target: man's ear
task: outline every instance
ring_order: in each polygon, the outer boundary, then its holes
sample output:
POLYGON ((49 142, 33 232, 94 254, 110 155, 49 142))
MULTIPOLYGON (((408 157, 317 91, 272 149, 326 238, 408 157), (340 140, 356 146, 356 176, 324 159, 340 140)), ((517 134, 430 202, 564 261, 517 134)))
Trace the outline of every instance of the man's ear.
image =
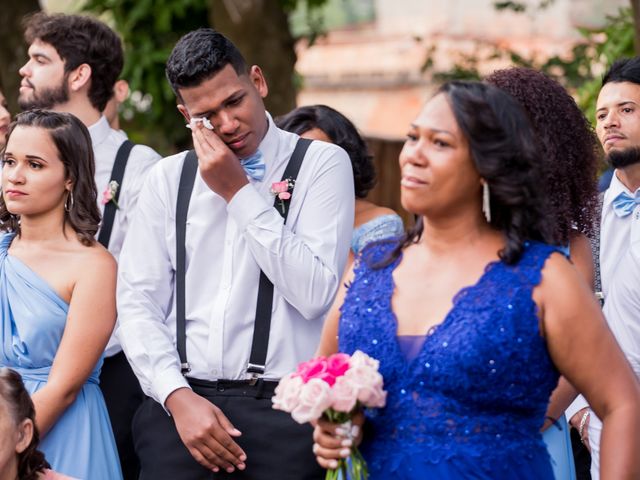
POLYGON ((268 86, 265 79, 260 67, 256 65, 252 65, 249 71, 249 77, 253 85, 259 93, 262 98, 266 97, 268 93, 268 86))
POLYGON ((190 123, 191 118, 188 111, 184 105, 178 103, 177 108, 182 115, 186 120, 187 123, 190 123))
POLYGON ((69 73, 68 82, 70 90, 75 92, 81 89, 90 82, 92 71, 91 67, 85 63, 79 66, 74 70, 69 73))

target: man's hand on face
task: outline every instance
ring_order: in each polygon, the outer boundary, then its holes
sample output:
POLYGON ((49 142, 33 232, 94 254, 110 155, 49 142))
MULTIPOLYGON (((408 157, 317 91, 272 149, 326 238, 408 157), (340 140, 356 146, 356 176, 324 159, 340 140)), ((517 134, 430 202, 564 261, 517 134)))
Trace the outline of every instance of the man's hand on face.
POLYGON ((244 452, 232 438, 242 435, 231 423, 219 408, 187 388, 180 388, 170 394, 165 403, 174 420, 179 435, 182 441, 196 461, 205 467, 215 472, 221 469, 230 473, 237 469, 244 470, 247 456, 244 452))
POLYGON ((249 183, 246 174, 234 152, 222 141, 214 131, 209 130, 203 126, 202 122, 198 122, 192 130, 193 143, 199 161, 200 175, 210 189, 225 199, 228 204, 240 188, 249 183))

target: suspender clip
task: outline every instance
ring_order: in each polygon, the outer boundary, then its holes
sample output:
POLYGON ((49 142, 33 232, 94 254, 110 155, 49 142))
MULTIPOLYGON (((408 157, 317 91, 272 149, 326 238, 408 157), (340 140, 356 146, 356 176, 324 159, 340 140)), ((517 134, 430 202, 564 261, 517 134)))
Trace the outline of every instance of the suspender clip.
POLYGON ((187 376, 185 375, 191 371, 191 369, 190 364, 187 362, 185 363, 181 363, 181 372, 183 376, 187 376))

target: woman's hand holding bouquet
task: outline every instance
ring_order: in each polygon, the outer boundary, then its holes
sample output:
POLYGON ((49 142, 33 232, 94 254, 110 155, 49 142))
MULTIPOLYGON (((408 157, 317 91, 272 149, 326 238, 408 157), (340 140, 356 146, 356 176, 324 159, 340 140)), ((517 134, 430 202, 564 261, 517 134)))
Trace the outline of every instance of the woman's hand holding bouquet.
POLYGON ((385 405, 386 393, 383 389, 383 379, 378 370, 379 362, 360 351, 356 351, 352 356, 340 353, 334 354, 327 358, 321 357, 299 364, 297 371, 282 378, 273 397, 274 408, 291 413, 293 419, 300 423, 312 422, 316 425, 314 450, 322 466, 329 468, 326 479, 330 480, 337 479, 340 471, 343 479, 361 480, 367 478, 366 464, 356 446, 359 442, 361 429, 359 427, 363 422, 362 407, 379 408, 385 405), (332 459, 337 448, 339 460, 332 459))

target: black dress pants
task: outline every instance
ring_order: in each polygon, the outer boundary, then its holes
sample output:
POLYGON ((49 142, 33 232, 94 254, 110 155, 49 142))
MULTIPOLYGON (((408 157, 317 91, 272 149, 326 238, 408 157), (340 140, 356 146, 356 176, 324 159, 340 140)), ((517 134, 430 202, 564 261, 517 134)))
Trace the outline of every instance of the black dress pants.
POLYGON ((140 480, 203 480, 207 479, 258 480, 323 480, 326 473, 316 462, 312 450, 312 429, 309 424, 299 425, 286 413, 272 409, 273 384, 260 381, 257 386, 238 385, 233 382, 205 382, 190 380, 193 390, 220 408, 234 426, 243 433, 235 440, 247 455, 245 471, 237 470, 231 474, 222 471, 214 473, 198 464, 181 441, 173 420, 157 402, 150 398, 145 400, 134 418, 133 432, 135 448, 141 463, 140 480))
POLYGON ((100 386, 105 400, 111 423, 121 464, 124 480, 137 480, 140 468, 138 459, 135 453, 131 428, 134 415, 145 398, 138 381, 129 364, 124 353, 120 352, 114 356, 105 358, 100 377, 100 386))
POLYGON ((591 463, 591 456, 587 448, 582 443, 578 431, 572 427, 570 431, 572 447, 576 471, 576 480, 591 480, 591 475, 590 471, 591 463))

